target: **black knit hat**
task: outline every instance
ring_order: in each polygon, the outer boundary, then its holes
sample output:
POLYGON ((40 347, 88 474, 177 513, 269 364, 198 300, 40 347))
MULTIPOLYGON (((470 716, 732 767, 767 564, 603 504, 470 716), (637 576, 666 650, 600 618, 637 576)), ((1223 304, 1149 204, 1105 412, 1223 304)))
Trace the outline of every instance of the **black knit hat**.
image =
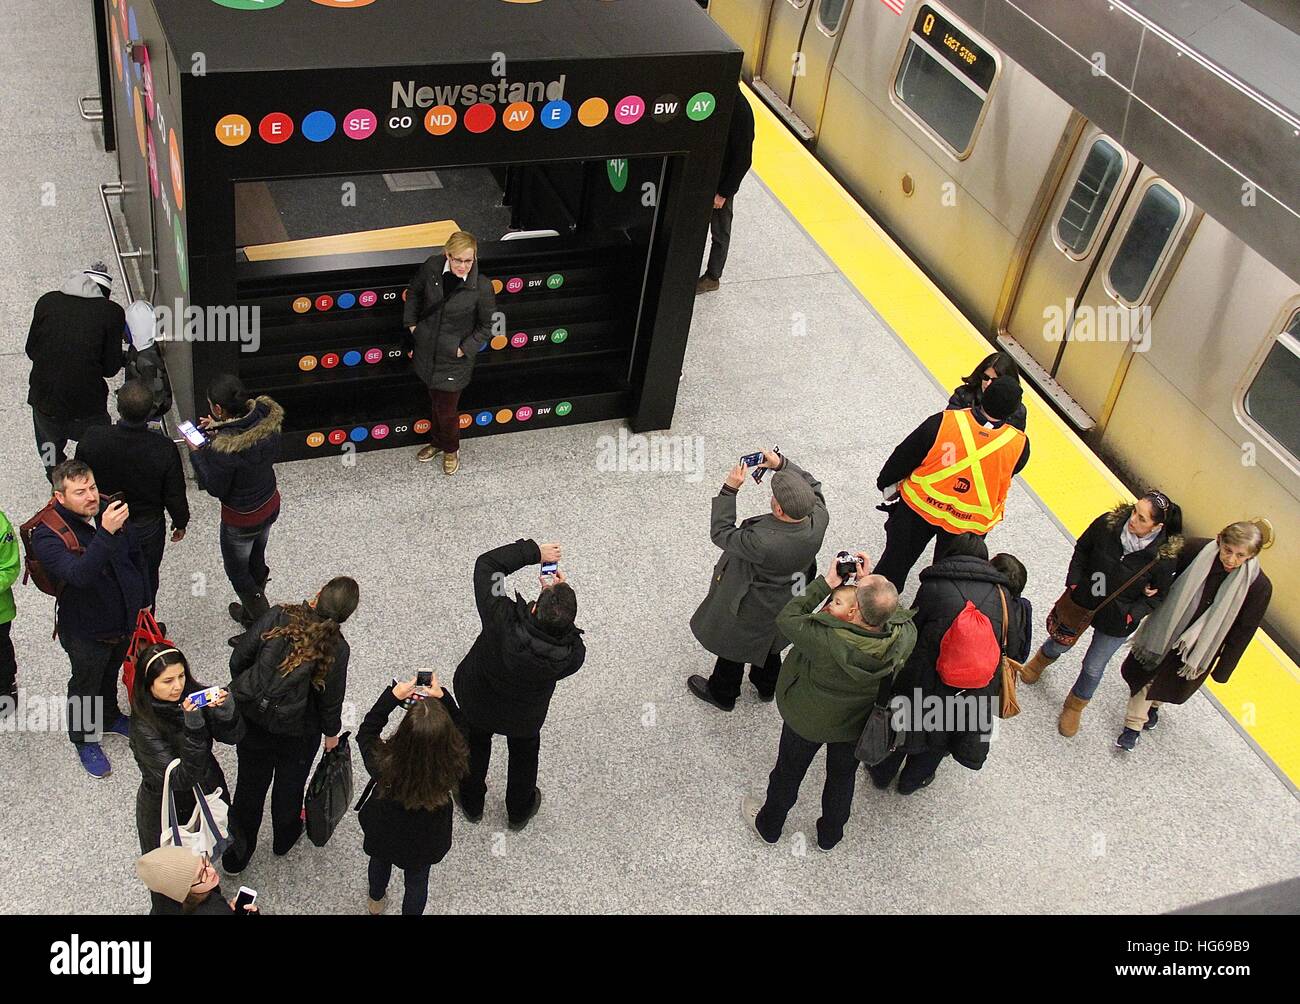
POLYGON ((981 403, 982 409, 989 418, 1001 421, 1010 417, 1020 406, 1023 394, 1022 388, 1015 378, 1008 376, 1002 376, 992 381, 982 394, 981 403))

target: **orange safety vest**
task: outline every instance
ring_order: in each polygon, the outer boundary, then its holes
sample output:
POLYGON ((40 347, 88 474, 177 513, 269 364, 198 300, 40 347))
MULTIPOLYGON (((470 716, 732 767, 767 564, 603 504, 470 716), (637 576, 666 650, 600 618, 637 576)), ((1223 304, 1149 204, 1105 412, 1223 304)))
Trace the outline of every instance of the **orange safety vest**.
POLYGON ((996 429, 985 428, 974 419, 969 409, 944 411, 938 436, 923 462, 900 486, 901 497, 918 515, 933 525, 953 534, 972 532, 983 535, 1001 520, 1014 469, 1023 451, 1026 440, 1024 432, 1008 424, 996 429))

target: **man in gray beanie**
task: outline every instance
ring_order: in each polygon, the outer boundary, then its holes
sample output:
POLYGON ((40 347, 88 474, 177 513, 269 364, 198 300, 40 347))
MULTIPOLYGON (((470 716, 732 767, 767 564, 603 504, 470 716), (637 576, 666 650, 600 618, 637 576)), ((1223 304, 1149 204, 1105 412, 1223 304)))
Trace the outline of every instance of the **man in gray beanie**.
POLYGON ((69 440, 81 441, 88 426, 110 424, 107 408, 107 379, 123 369, 123 340, 126 329, 125 314, 121 306, 109 300, 113 279, 102 261, 70 277, 59 290, 47 292, 36 303, 25 350, 32 362, 27 403, 32 407, 35 438, 47 476, 66 459, 65 448, 69 440))
POLYGON ((712 503, 710 539, 723 551, 713 571, 709 592, 690 621, 691 631, 703 647, 717 657, 711 677, 691 675, 687 687, 696 697, 724 711, 731 711, 740 692, 745 662, 750 664, 750 679, 763 701, 772 701, 780 668, 780 652, 791 643, 776 628, 775 617, 815 575, 815 562, 830 518, 818 480, 778 453, 765 451, 760 467, 774 470, 770 513, 748 518, 737 526, 736 497, 750 470, 742 463, 733 468, 712 503))

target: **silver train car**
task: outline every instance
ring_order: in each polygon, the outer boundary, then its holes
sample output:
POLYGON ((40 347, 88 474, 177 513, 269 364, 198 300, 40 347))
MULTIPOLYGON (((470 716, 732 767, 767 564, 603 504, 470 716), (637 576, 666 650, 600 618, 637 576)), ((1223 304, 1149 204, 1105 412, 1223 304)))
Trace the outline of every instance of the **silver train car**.
MULTIPOLYGON (((1140 0, 710 0, 707 12, 745 52, 744 77, 824 165, 897 240, 990 341, 1016 358, 1024 374, 1133 490, 1159 485, 1182 505, 1189 533, 1210 535, 1231 520, 1267 516, 1278 532, 1264 562, 1276 588, 1267 627, 1294 659, 1300 647, 1300 158, 1296 93, 1278 95, 1245 79, 1293 81, 1300 58, 1300 33, 1293 6, 1263 11, 1274 0, 1247 0, 1234 30, 1247 36, 1212 59, 1139 10, 1140 0)), ((1205 25, 1205 46, 1232 33, 1222 25, 1205 25)))

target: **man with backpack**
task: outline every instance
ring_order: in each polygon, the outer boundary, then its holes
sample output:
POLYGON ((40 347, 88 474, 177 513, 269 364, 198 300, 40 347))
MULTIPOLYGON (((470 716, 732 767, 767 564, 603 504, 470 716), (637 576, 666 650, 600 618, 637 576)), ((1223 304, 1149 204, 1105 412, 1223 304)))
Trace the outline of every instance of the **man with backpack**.
POLYGON ((1001 692, 999 669, 1002 652, 1022 647, 1020 620, 1010 614, 1014 603, 1006 577, 991 564, 983 537, 967 532, 953 538, 943 558, 922 571, 915 606, 916 646, 894 682, 892 702, 896 721, 903 724, 897 751, 868 771, 877 789, 886 790, 898 774, 898 793, 908 795, 930 784, 941 761, 948 754, 968 769, 979 770, 986 760, 993 718, 1001 692))
POLYGON ((127 381, 140 380, 150 392, 151 401, 149 412, 144 421, 152 422, 166 415, 172 405, 172 391, 164 361, 155 340, 156 317, 154 308, 146 301, 137 299, 128 306, 125 316, 129 337, 125 360, 125 376, 127 381))
POLYGON ((68 685, 68 734, 87 773, 98 779, 110 775, 112 766, 98 743, 104 732, 128 737, 128 723, 117 702, 117 679, 141 609, 149 604, 148 579, 144 558, 128 522, 129 510, 125 502, 101 498, 92 469, 75 458, 59 464, 52 472, 53 500, 21 528, 27 555, 27 572, 41 590, 57 597, 56 610, 58 640, 70 658, 71 674, 68 685))

